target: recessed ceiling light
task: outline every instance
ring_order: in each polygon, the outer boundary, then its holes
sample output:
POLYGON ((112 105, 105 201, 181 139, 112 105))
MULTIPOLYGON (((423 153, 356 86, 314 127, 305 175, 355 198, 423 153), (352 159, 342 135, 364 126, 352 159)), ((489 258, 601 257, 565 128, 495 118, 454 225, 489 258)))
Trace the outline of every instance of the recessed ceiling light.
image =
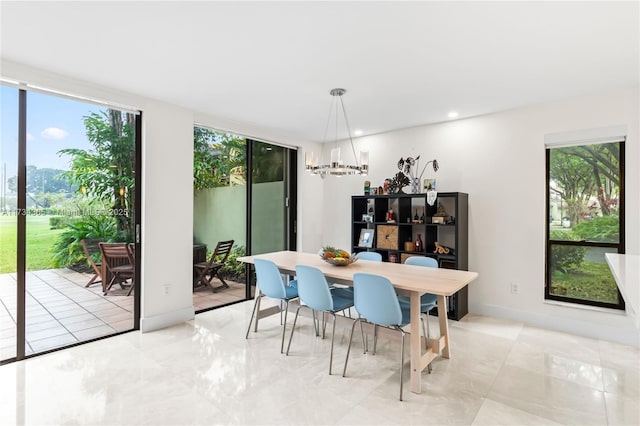
POLYGON ((354 136, 360 136, 364 133, 363 132, 362 130, 354 130, 354 136))
POLYGON ((458 112, 454 111, 452 111, 448 113, 448 117, 452 119, 455 118, 457 118, 459 116, 458 112))

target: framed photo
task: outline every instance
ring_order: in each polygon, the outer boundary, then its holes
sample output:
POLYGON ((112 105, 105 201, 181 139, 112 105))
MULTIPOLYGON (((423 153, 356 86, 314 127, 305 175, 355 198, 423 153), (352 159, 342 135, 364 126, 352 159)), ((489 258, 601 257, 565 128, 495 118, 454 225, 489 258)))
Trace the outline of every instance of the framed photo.
POLYGON ((362 217, 362 221, 365 222, 369 223, 373 223, 373 215, 363 214, 362 217))
POLYGON ((436 179, 424 179, 424 190, 427 191, 436 190, 436 179))
POLYGON ((360 237, 359 239, 358 246, 360 247, 367 248, 371 248, 373 247, 373 243, 375 230, 373 229, 361 229, 360 237))

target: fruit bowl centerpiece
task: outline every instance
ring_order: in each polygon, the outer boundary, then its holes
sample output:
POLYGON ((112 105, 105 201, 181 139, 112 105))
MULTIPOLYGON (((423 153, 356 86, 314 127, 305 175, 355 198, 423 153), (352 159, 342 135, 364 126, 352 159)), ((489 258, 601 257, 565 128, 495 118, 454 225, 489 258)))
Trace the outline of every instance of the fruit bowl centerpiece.
POLYGON ((347 251, 329 246, 325 246, 320 250, 319 254, 322 259, 328 263, 338 266, 345 266, 353 263, 357 261, 357 257, 348 253, 347 251))

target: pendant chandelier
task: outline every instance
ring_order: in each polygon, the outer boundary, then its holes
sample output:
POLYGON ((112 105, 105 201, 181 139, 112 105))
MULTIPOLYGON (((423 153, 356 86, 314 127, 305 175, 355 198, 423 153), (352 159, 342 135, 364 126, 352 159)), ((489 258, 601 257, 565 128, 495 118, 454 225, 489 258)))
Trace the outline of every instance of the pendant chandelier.
POLYGON ((366 176, 368 173, 369 153, 365 151, 360 152, 359 163, 354 146, 349 125, 342 97, 347 90, 340 88, 330 90, 330 95, 334 97, 331 106, 323 140, 323 148, 319 159, 311 152, 305 153, 305 170, 311 174, 323 177, 327 175, 339 176, 352 175, 361 175, 366 176), (342 159, 340 149, 337 145, 338 139, 338 113, 339 107, 341 107, 355 163, 351 164, 345 164, 342 159), (324 147, 332 116, 334 115, 334 104, 335 106, 335 139, 334 148, 331 150, 329 162, 323 162, 324 147))

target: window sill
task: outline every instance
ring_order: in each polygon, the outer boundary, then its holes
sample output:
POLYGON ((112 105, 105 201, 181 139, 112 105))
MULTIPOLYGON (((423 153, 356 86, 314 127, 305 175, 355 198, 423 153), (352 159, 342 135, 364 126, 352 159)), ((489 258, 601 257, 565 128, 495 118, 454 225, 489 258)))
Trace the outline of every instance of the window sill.
POLYGON ((588 305, 573 303, 551 300, 544 300, 544 304, 559 306, 576 309, 583 310, 593 311, 624 316, 626 316, 629 314, 624 310, 614 309, 588 305))

